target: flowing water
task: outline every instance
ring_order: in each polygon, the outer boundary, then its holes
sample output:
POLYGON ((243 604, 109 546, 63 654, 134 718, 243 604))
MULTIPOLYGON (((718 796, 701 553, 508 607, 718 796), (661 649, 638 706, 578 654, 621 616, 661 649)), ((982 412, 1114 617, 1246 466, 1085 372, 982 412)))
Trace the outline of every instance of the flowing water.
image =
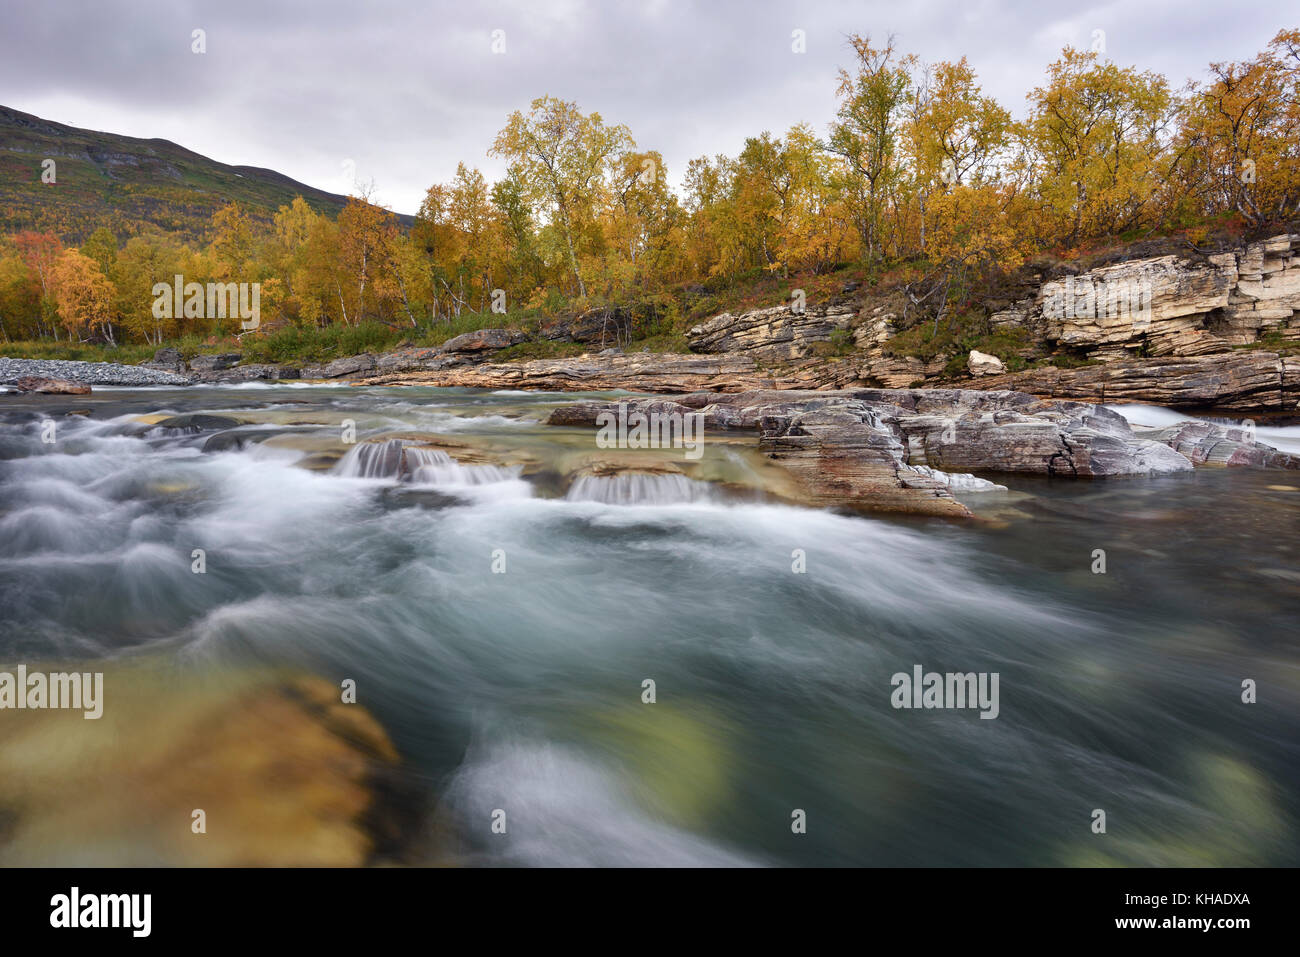
MULTIPOLYGON (((0 669, 24 662, 90 662, 106 672, 105 715, 115 708, 114 669, 148 660, 181 675, 300 672, 354 687, 399 754, 404 800, 421 812, 397 851, 405 862, 556 865, 869 864, 873 865, 1300 864, 1300 747, 1300 480, 1294 473, 1204 469, 1168 476, 1083 482, 991 475, 1006 491, 955 491, 978 520, 887 519, 794 506, 751 436, 706 435, 704 458, 629 452, 614 470, 588 430, 545 427, 546 414, 575 396, 450 390, 281 386, 97 391, 93 396, 4 398, 0 417, 0 669), (891 676, 923 670, 999 674, 997 718, 969 709, 895 709, 891 676), (200 412, 240 423, 160 427, 165 416, 200 412), (1243 680, 1257 681, 1257 703, 1242 703, 1243 680), (1093 833, 1096 809, 1106 812, 1106 834, 1093 833)), ((122 815, 97 803, 96 788, 78 798, 96 828, 73 847, 44 835, 35 856, 58 862, 131 861, 122 815)), ((29 816, 63 780, 43 764, 67 742, 57 730, 36 750, 7 741, 0 711, 0 763, 24 781, 29 816)), ((148 753, 153 735, 183 736, 164 697, 130 748, 148 753)), ((149 801, 145 783, 109 777, 130 799, 149 801)), ((267 723, 247 745, 303 732, 267 723)), ((4 787, 0 784, 0 860, 5 859, 4 787)))

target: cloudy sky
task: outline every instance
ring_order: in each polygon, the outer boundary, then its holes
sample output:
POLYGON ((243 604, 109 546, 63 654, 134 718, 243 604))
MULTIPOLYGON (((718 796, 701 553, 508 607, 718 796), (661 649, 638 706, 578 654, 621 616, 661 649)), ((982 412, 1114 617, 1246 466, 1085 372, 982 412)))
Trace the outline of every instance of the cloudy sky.
POLYGON ((674 182, 694 155, 738 152, 746 136, 808 120, 821 133, 835 110, 835 72, 850 61, 847 34, 896 35, 900 49, 931 61, 969 57, 988 91, 1016 113, 1064 44, 1088 48, 1103 30, 1106 53, 1118 63, 1164 72, 1176 86, 1202 76, 1209 61, 1245 58, 1262 49, 1278 29, 1300 25, 1300 12, 1287 0, 1253 0, 1248 6, 1198 0, 1121 0, 1109 3, 1045 3, 1040 0, 700 0, 537 0, 386 3, 355 0, 177 2, 66 0, 9 6, 0 29, 0 103, 59 122, 142 137, 163 137, 223 162, 272 168, 308 184, 338 192, 373 179, 379 200, 400 212, 414 212, 429 184, 451 178, 459 159, 499 176, 504 164, 484 154, 509 113, 543 94, 559 96, 630 128, 640 147, 661 150, 674 182), (206 54, 192 53, 194 29, 206 31, 206 54), (791 51, 796 28, 806 35, 806 53, 791 51), (493 53, 493 31, 503 31, 504 53, 493 53))

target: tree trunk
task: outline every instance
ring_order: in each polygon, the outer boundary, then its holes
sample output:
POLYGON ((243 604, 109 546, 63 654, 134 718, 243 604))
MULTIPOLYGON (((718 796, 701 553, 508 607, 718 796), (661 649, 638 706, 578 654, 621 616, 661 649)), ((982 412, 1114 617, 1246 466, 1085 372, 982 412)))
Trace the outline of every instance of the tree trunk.
POLYGON ((572 240, 572 232, 567 209, 562 203, 559 208, 570 264, 577 282, 580 297, 585 298, 586 294, 585 285, 581 277, 572 240))

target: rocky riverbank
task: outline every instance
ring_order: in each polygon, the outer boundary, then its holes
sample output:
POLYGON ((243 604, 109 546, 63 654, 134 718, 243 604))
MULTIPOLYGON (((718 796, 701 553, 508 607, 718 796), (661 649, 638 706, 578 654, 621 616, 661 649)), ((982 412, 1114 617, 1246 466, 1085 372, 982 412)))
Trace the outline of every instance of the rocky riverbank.
POLYGON ((170 385, 323 379, 365 385, 415 385, 547 391, 624 390, 653 394, 917 388, 958 388, 1028 393, 1039 398, 1093 402, 1145 402, 1195 412, 1229 415, 1293 415, 1300 404, 1300 234, 1285 234, 1234 248, 1149 255, 1085 264, 1065 263, 1019 276, 1010 299, 987 303, 989 328, 1019 346, 998 356, 975 350, 959 354, 908 355, 897 337, 916 324, 897 294, 860 289, 854 282, 822 303, 771 306, 713 316, 691 328, 686 337, 691 353, 625 352, 606 340, 624 341, 616 310, 597 310, 543 327, 534 338, 586 344, 593 351, 576 357, 499 361, 496 357, 530 338, 520 329, 490 328, 462 334, 437 347, 408 347, 299 366, 247 363, 235 352, 184 358, 176 349, 163 349, 141 366, 0 358, 0 382, 13 383, 27 375, 94 385, 170 385))
POLYGON ((818 390, 856 388, 954 387, 1021 391, 1037 396, 1099 402, 1146 402, 1195 411, 1245 415, 1295 413, 1300 399, 1300 234, 1285 234, 1231 248, 1203 252, 1189 246, 1175 254, 1139 256, 1142 246, 1129 250, 1129 257, 1094 264, 1064 263, 1020 276, 1010 298, 988 304, 990 331, 1020 345, 1000 357, 973 350, 969 353, 909 354, 898 345, 900 332, 915 324, 900 296, 864 291, 852 283, 830 300, 797 308, 784 304, 716 315, 688 330, 689 355, 624 354, 616 348, 572 359, 492 362, 492 354, 517 342, 503 330, 484 330, 433 350, 402 350, 353 362, 349 373, 368 383, 447 385, 529 389, 619 388, 659 393, 693 389, 726 392, 766 389, 818 390))
POLYGON ((190 377, 140 365, 60 360, 37 360, 0 357, 0 384, 16 386, 25 378, 57 380, 89 386, 104 385, 123 386, 186 385, 191 383, 190 377))
POLYGON ((584 403, 558 408, 548 419, 551 425, 596 427, 601 414, 678 416, 699 414, 706 432, 758 431, 761 451, 793 475, 803 504, 966 518, 968 508, 954 499, 949 475, 978 472, 1035 474, 1071 478, 1086 478, 1190 471, 1196 464, 1300 470, 1300 458, 1255 441, 1249 429, 1193 422, 1161 429, 1134 428, 1123 416, 1097 404, 1042 400, 1017 391, 919 390, 755 391, 729 395, 698 393, 674 397, 584 403))

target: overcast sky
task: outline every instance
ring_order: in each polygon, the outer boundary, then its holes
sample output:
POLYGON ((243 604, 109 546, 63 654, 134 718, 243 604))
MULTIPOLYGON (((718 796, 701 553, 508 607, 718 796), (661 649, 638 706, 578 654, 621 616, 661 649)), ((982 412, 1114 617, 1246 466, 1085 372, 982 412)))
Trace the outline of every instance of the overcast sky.
POLYGON ((931 61, 969 57, 987 91, 1020 116, 1026 96, 1065 43, 1088 49, 1101 29, 1107 55, 1119 63, 1164 72, 1175 86, 1202 76, 1209 61, 1245 58, 1260 50, 1280 28, 1300 25, 1294 2, 1254 0, 1249 4, 1180 0, 1061 4, 1031 0, 753 0, 650 0, 384 3, 359 0, 168 2, 97 0, 8 4, 0 24, 0 103, 64 123, 136 136, 166 138, 222 162, 271 168, 313 186, 346 193, 356 180, 374 182, 379 200, 401 213, 414 213, 428 185, 451 178, 459 159, 479 166, 493 179, 504 170, 501 161, 484 155, 508 114, 544 94, 559 96, 630 128, 640 148, 661 150, 675 184, 694 155, 738 152, 745 137, 807 121, 821 134, 835 112, 835 70, 849 64, 848 33, 896 34, 900 49, 931 61), (206 30, 206 54, 192 53, 192 31, 206 30), (806 53, 792 53, 792 30, 806 34, 806 53), (492 52, 495 30, 504 31, 505 53, 492 52))

